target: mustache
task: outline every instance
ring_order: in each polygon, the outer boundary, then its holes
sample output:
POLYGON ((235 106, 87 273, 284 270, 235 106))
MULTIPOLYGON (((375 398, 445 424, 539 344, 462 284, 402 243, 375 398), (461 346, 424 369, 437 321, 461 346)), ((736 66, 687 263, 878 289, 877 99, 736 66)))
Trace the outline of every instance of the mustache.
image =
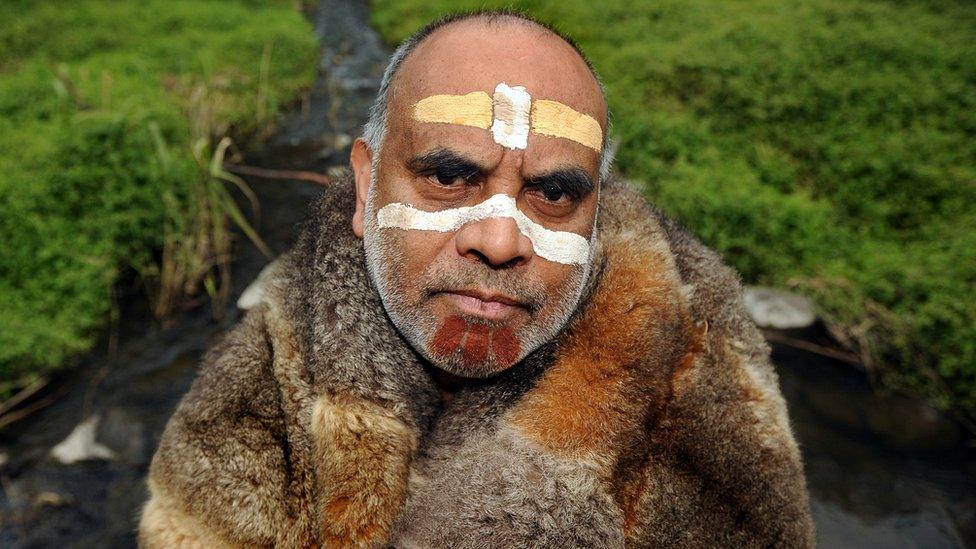
POLYGON ((480 264, 459 261, 457 265, 433 264, 426 268, 422 277, 423 281, 421 290, 426 298, 440 292, 452 291, 477 287, 508 295, 522 303, 531 311, 537 311, 549 298, 549 293, 543 282, 515 273, 511 269, 495 270, 480 264))

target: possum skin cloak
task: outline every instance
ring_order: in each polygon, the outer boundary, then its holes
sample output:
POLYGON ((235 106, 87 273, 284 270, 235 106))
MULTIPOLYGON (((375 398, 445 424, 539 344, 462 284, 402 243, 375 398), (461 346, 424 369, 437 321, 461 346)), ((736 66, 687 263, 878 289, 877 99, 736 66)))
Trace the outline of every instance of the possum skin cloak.
POLYGON ((169 420, 147 475, 150 498, 140 513, 139 539, 141 547, 371 547, 637 547, 660 546, 813 547, 814 537, 801 459, 764 339, 743 309, 740 280, 719 257, 621 182, 604 182, 591 277, 580 306, 563 332, 512 368, 465 388, 444 402, 423 360, 390 323, 365 268, 363 245, 348 225, 354 208, 353 184, 347 179, 334 183, 315 204, 296 245, 277 263, 263 299, 204 358, 196 380, 169 420))

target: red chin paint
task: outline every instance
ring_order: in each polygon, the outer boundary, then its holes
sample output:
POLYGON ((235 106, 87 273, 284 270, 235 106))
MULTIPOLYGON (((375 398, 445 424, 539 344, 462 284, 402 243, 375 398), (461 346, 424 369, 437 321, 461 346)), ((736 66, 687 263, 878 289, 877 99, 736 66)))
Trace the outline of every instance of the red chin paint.
POLYGON ((435 332, 431 342, 431 347, 434 354, 441 357, 449 357, 455 352, 467 330, 467 322, 459 316, 452 316, 447 318, 435 332))
POLYGON ((501 364, 512 364, 519 358, 521 351, 519 342, 511 328, 506 326, 495 330, 492 334, 492 348, 496 361, 501 364))
POLYGON ((480 364, 486 361, 488 355, 489 339, 489 335, 488 325, 478 323, 476 324, 470 324, 461 348, 464 361, 468 364, 480 364))
POLYGON ((487 324, 467 321, 461 317, 455 315, 447 318, 436 330, 431 341, 431 349, 437 357, 448 358, 460 350, 463 361, 470 365, 482 364, 488 359, 489 350, 498 365, 511 366, 519 357, 522 350, 513 330, 507 326, 491 330, 487 324))

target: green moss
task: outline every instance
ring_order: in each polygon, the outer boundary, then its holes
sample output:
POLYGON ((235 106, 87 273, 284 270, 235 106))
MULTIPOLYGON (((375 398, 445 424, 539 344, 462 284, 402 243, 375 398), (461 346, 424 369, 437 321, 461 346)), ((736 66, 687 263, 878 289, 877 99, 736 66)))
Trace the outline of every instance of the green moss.
POLYGON ((0 239, 4 249, 0 266, 0 392, 68 363, 73 356, 88 349, 107 319, 112 285, 123 268, 156 274, 165 237, 182 234, 179 226, 190 222, 192 188, 209 177, 192 151, 199 139, 213 140, 228 132, 243 138, 269 129, 280 106, 295 99, 314 79, 316 43, 310 24, 287 1, 198 1, 143 0, 138 2, 91 0, 65 4, 17 0, 0 3, 0 180, 0 239))
POLYGON ((551 22, 577 39, 605 79, 614 120, 613 135, 621 142, 617 168, 625 175, 645 182, 648 199, 677 217, 741 271, 748 282, 792 286, 814 297, 826 318, 850 338, 888 385, 918 391, 945 407, 956 407, 976 418, 976 42, 976 6, 944 1, 793 0, 788 2, 673 0, 635 2, 437 0, 420 6, 406 0, 374 0, 374 23, 392 44, 433 18, 455 10, 512 6, 551 22))

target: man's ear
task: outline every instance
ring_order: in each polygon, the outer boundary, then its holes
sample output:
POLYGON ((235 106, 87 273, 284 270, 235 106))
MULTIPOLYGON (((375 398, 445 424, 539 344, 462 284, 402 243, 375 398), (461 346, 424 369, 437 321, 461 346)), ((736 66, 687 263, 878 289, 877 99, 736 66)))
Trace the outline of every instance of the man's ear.
POLYGON ((373 153, 363 139, 359 138, 353 144, 350 155, 350 164, 353 171, 356 196, 356 208, 352 220, 352 227, 354 234, 358 237, 363 238, 363 219, 368 189, 370 184, 373 153))

